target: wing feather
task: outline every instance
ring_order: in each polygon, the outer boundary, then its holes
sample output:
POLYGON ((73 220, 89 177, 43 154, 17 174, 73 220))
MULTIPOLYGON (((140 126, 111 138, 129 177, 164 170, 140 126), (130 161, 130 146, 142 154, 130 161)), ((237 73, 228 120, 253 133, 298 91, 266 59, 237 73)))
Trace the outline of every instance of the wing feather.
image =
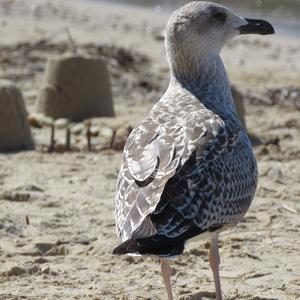
POLYGON ((217 118, 200 103, 197 99, 190 98, 184 99, 185 103, 189 101, 191 102, 185 107, 185 111, 175 105, 161 102, 156 105, 145 120, 136 128, 132 132, 125 146, 122 164, 118 179, 115 209, 115 215, 117 228, 117 232, 123 241, 133 237, 140 238, 149 236, 155 234, 156 228, 150 219, 150 215, 160 204, 161 196, 167 183, 175 174, 180 167, 184 165, 196 150, 200 156, 207 144, 217 133, 222 124, 221 120, 217 118))

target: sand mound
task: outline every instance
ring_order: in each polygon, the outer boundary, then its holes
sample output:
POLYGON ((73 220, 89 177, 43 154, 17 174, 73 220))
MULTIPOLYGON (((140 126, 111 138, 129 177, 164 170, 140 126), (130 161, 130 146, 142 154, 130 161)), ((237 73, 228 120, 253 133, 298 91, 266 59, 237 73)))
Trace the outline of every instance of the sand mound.
POLYGON ((0 151, 30 150, 34 148, 34 146, 30 131, 29 125, 27 121, 27 113, 25 107, 24 100, 21 93, 17 87, 11 82, 6 80, 0 80, 0 151))
POLYGON ((62 57, 49 59, 47 64, 43 83, 39 95, 37 103, 37 111, 53 118, 69 118, 75 121, 81 121, 87 118, 93 117, 114 116, 114 113, 109 76, 105 62, 101 59, 78 56, 66 56, 62 57))

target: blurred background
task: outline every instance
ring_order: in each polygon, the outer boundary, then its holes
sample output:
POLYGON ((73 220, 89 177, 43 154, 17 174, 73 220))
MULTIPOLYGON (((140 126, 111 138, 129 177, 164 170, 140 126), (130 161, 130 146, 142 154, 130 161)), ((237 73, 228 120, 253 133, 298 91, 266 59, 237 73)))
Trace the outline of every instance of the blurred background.
MULTIPOLYGON (((246 16, 249 15, 257 17, 263 16, 271 19, 276 27, 278 27, 280 32, 284 32, 290 34, 299 35, 300 23, 299 17, 300 13, 300 0, 294 0, 279 1, 273 0, 245 0, 241 1, 237 0, 221 0, 216 2, 229 7, 233 9, 242 15, 246 16)), ((189 2, 190 1, 178 0, 114 0, 112 2, 149 7, 158 11, 170 11, 179 7, 189 2)), ((100 2, 103 0, 95 0, 100 2)))
MULTIPOLYGON (((188 1, 131 0, 125 1, 75 0, 0 0, 0 300, 21 299, 120 299, 125 300, 148 299, 166 299, 156 260, 151 258, 113 257, 110 253, 118 243, 115 231, 113 214, 115 187, 125 142, 132 129, 140 122, 163 94, 169 82, 169 70, 165 59, 164 40, 164 27, 172 11, 188 1)), ((277 34, 270 36, 240 36, 231 40, 221 52, 232 86, 232 91, 239 115, 250 137, 259 166, 259 186, 253 203, 243 222, 232 231, 221 235, 220 250, 222 259, 221 276, 226 299, 247 300, 296 300, 300 294, 299 267, 300 229, 300 9, 300 0, 277 1, 273 0, 244 1, 217 1, 243 16, 266 19, 274 25, 277 34)), ((180 300, 214 300, 213 283, 207 260, 207 241, 203 239, 188 245, 184 254, 172 262, 175 292, 180 300)))

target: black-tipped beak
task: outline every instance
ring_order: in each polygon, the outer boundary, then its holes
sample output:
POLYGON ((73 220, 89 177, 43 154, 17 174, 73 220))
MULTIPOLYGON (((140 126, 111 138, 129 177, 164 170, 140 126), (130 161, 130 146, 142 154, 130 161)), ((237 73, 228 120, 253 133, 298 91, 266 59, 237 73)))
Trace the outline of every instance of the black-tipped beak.
POLYGON ((273 27, 269 22, 262 20, 255 19, 251 19, 245 18, 245 20, 249 23, 238 28, 240 32, 240 34, 262 34, 260 35, 274 34, 275 32, 274 28, 273 27))

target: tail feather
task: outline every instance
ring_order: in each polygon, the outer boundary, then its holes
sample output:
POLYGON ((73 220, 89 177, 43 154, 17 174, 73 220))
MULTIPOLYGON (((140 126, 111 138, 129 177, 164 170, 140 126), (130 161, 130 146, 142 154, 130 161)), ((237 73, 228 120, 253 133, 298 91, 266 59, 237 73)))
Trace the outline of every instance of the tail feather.
POLYGON ((137 241, 133 239, 129 239, 121 244, 113 250, 113 254, 120 255, 131 253, 135 253, 139 252, 140 248, 140 247, 137 241))
POLYGON ((167 244, 160 244, 156 242, 158 241, 151 241, 151 243, 150 244, 148 240, 142 240, 144 239, 138 240, 131 239, 124 242, 113 250, 113 254, 120 255, 129 254, 129 253, 148 254, 157 255, 161 257, 171 257, 179 255, 183 252, 184 248, 184 242, 169 245, 167 244))
POLYGON ((136 239, 130 239, 124 242, 113 250, 113 254, 121 255, 125 254, 134 253, 142 254, 140 255, 149 254, 156 255, 162 257, 171 257, 179 255, 184 251, 184 247, 185 241, 190 239, 194 237, 207 231, 212 232, 219 230, 224 226, 222 225, 216 226, 203 230, 195 226, 181 235, 175 238, 169 238, 163 235, 157 234, 147 238, 136 239))

